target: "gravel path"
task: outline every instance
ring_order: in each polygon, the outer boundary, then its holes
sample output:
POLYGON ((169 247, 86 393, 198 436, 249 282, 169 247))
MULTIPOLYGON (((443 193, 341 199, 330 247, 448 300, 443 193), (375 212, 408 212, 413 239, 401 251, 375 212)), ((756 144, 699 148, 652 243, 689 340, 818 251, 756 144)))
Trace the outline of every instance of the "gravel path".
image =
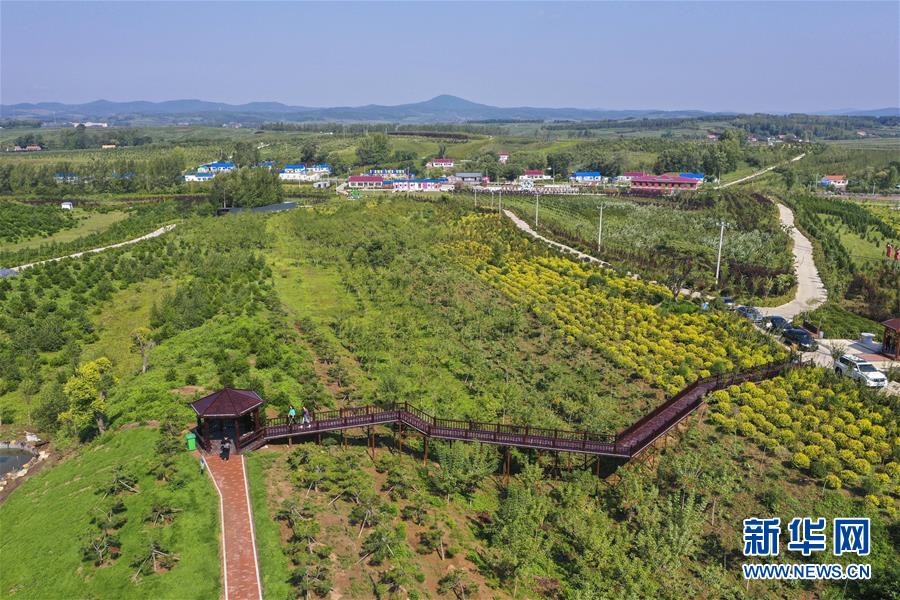
POLYGON ((794 225, 794 216, 791 210, 782 204, 777 204, 780 220, 783 226, 789 227, 793 242, 794 267, 797 280, 797 291, 793 300, 780 306, 760 308, 760 312, 765 315, 778 315, 790 320, 801 313, 815 308, 824 303, 827 298, 827 291, 822 282, 813 259, 813 250, 810 242, 794 225))
POLYGON ((18 272, 25 269, 46 263, 58 261, 67 258, 72 258, 79 257, 86 254, 102 252, 106 250, 136 243, 145 240, 154 238, 170 231, 176 227, 176 224, 171 224, 162 227, 152 232, 140 237, 109 245, 79 252, 68 255, 25 264, 10 268, 10 270, 18 272))
POLYGON ((736 184, 738 184, 753 179, 770 171, 778 167, 791 162, 795 162, 801 159, 805 156, 805 152, 795 157, 784 163, 774 165, 731 182, 719 185, 714 189, 724 189, 736 184))

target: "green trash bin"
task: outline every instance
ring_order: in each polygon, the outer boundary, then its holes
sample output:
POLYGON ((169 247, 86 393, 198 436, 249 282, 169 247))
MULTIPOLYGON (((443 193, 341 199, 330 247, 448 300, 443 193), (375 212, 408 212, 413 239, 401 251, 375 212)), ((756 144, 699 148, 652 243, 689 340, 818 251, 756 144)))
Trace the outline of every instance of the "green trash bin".
POLYGON ((193 433, 189 433, 185 435, 187 442, 187 448, 191 451, 196 450, 196 435, 193 433))

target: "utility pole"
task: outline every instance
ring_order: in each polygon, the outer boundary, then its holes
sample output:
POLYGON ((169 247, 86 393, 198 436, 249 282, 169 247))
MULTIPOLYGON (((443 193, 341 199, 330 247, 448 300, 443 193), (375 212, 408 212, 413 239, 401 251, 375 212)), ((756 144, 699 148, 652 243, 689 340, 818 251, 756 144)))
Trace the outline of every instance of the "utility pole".
POLYGON ((498 200, 498 213, 501 217, 502 215, 502 190, 499 191, 498 200))
POLYGON ((474 188, 474 207, 477 212, 478 205, 477 204, 477 190, 478 190, 477 186, 475 187, 474 188))
POLYGON ((603 219, 603 214, 604 204, 600 204, 600 217, 598 230, 597 251, 599 255, 601 249, 602 241, 603 219))
POLYGON ((538 193, 535 197, 535 228, 539 227, 538 226, 538 222, 539 216, 538 218, 539 208, 539 200, 540 194, 538 193))
POLYGON ((720 271, 720 267, 723 244, 724 237, 725 221, 720 221, 720 238, 719 242, 717 260, 715 278, 716 286, 719 282, 720 271))

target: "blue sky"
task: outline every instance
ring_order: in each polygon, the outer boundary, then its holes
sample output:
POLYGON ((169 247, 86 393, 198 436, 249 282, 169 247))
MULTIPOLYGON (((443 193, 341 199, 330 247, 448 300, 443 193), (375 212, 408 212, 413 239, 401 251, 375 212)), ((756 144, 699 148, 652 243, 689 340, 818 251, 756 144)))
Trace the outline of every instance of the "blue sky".
POLYGON ((618 109, 634 108, 760 111, 811 111, 842 108, 874 108, 900 105, 900 2, 864 2, 538 3, 453 3, 97 2, 9 2, 0 0, 0 101, 5 104, 30 101, 153 100, 192 98, 236 103, 269 100, 307 106, 413 103, 444 93, 499 106, 569 106, 618 109))

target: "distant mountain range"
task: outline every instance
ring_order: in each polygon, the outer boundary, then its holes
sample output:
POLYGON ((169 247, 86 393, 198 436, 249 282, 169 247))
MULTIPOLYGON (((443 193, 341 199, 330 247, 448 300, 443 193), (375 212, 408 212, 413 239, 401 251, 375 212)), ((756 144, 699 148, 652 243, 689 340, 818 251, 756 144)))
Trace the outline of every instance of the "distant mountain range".
POLYGON ((900 116, 900 108, 896 107, 888 107, 876 109, 840 109, 828 111, 813 112, 812 115, 825 116, 850 116, 873 117, 895 117, 900 116))
MULTIPOLYGON (((478 121, 620 120, 638 118, 687 118, 718 115, 726 116, 738 114, 733 112, 718 113, 696 110, 615 110, 571 108, 500 107, 477 103, 449 95, 441 95, 423 102, 395 105, 368 105, 356 107, 315 107, 293 106, 277 102, 255 102, 244 104, 231 104, 198 100, 176 100, 160 102, 139 101, 121 102, 99 100, 83 104, 70 104, 47 102, 0 105, 0 117, 18 119, 40 119, 46 121, 61 121, 102 120, 117 124, 166 123, 220 123, 235 121, 251 124, 273 121, 308 122, 383 122, 414 123, 456 123, 478 121)), ((881 116, 900 116, 898 107, 873 110, 821 112, 813 114, 881 116)))

